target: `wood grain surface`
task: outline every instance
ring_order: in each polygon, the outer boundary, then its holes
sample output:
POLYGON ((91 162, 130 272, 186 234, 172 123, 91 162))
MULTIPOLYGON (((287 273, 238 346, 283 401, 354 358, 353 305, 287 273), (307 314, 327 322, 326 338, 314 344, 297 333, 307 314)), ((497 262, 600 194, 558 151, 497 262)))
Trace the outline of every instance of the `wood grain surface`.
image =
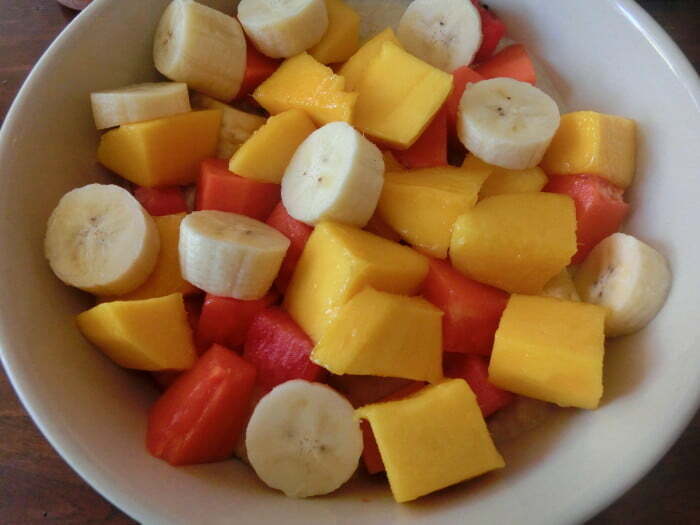
MULTIPOLYGON (((0 371, 0 525, 58 524, 63 525, 104 524, 130 524, 134 522, 99 495, 65 464, 39 432, 19 402, 3 371, 0 371)), ((588 523, 599 525, 618 524, 651 524, 666 523, 678 525, 700 524, 700 415, 696 415, 682 436, 670 451, 648 475, 616 502, 588 523)), ((75 16, 74 12, 60 6, 53 0, 0 0, 0 123, 27 74, 49 44, 75 16)), ((697 69, 700 63, 700 0, 639 0, 640 4, 662 25, 683 50, 697 69)))

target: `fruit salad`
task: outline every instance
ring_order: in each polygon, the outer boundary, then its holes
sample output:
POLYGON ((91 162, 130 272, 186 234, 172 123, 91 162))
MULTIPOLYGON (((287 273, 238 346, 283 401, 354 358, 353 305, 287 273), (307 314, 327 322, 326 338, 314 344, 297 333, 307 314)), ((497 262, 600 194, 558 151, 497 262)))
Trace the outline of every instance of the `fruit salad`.
POLYGON ((76 316, 80 332, 118 366, 150 373, 162 394, 149 410, 146 446, 150 454, 174 466, 237 459, 247 462, 265 484, 295 498, 335 492, 360 468, 368 476, 385 476, 396 502, 407 502, 507 465, 497 447, 540 422, 557 406, 594 410, 602 403, 605 340, 641 330, 662 308, 672 279, 665 257, 643 241, 619 231, 630 210, 624 196, 635 175, 635 122, 627 117, 588 111, 565 112, 542 88, 526 46, 505 41, 505 26, 495 13, 475 0, 414 0, 390 23, 368 34, 359 7, 350 0, 241 0, 234 17, 191 0, 172 0, 156 27, 152 60, 165 80, 91 93, 92 110, 100 138, 96 159, 118 177, 113 184, 87 184, 64 195, 49 218, 45 241, 45 255, 59 280, 95 296, 97 305, 76 316))

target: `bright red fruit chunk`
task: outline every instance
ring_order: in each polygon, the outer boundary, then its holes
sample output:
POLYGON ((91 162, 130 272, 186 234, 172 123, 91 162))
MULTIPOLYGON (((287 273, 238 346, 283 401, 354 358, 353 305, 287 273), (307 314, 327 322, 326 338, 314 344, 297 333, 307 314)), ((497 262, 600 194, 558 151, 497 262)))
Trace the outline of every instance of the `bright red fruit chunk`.
POLYGON ((236 98, 241 98, 251 93, 279 67, 281 61, 273 59, 264 55, 257 50, 250 40, 246 39, 246 67, 242 83, 236 98))
POLYGON ((476 397, 484 418, 505 407, 515 399, 515 395, 492 384, 488 379, 488 359, 477 355, 453 354, 447 353, 444 357, 444 372, 446 377, 459 378, 466 380, 476 397))
POLYGON ((588 254, 600 241, 618 231, 628 212, 629 206, 623 199, 623 190, 602 177, 588 174, 578 175, 556 175, 550 176, 548 184, 542 189, 544 191, 569 195, 574 201, 576 211, 578 252, 573 256, 571 263, 576 264, 582 262, 588 254))
POLYGON ((448 97, 445 103, 448 130, 451 134, 456 135, 456 126, 459 103, 466 87, 468 83, 474 83, 485 79, 484 77, 469 67, 463 66, 453 71, 453 90, 448 97))
POLYGON ((313 230, 313 228, 295 219, 289 215, 281 202, 280 202, 272 212, 266 222, 270 226, 276 229, 286 236, 290 241, 290 245, 287 251, 275 282, 277 289, 284 293, 290 281, 306 243, 313 230))
POLYGON ((534 85, 536 80, 536 75, 533 63, 524 46, 520 44, 513 44, 503 49, 497 53, 491 58, 475 67, 476 72, 488 79, 500 77, 505 77, 512 78, 516 80, 529 83, 534 85))
POLYGON ((479 12, 481 19, 482 34, 483 36, 481 45, 474 58, 474 62, 481 62, 490 58, 501 39, 505 34, 506 30, 506 26, 490 9, 486 8, 477 0, 471 0, 479 12))
POLYGON ((230 456, 242 431, 250 409, 250 398, 256 375, 255 368, 233 352, 219 345, 213 345, 196 363, 192 369, 182 374, 155 403, 149 413, 147 437, 147 448, 151 454, 164 460, 173 465, 180 465, 219 461, 230 456))
POLYGON ((416 169, 447 165, 447 109, 444 105, 437 113, 429 125, 413 145, 408 149, 401 151, 397 150, 392 152, 400 163, 405 167, 409 169, 416 169))
POLYGON ((180 213, 188 211, 187 205, 183 190, 177 185, 172 187, 155 187, 151 188, 145 187, 137 187, 134 191, 134 196, 151 216, 160 216, 180 213))

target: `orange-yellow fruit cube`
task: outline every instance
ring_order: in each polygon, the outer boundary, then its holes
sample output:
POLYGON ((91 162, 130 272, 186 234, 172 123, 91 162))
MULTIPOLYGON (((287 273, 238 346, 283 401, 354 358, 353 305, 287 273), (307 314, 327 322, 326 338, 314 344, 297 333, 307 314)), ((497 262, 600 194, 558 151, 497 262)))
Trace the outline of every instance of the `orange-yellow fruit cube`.
POLYGON ((305 112, 298 109, 291 109, 269 118, 266 123, 241 145, 231 158, 229 162, 229 170, 237 175, 263 182, 280 183, 287 166, 299 145, 316 129, 312 121, 305 112))
POLYGON ((345 61, 356 52, 359 46, 359 39, 360 17, 357 12, 341 0, 325 0, 328 17, 328 28, 320 41, 308 50, 309 54, 322 64, 336 63, 345 61))
POLYGON ((253 92, 254 99, 270 113, 274 115, 294 108, 306 111, 318 126, 334 121, 352 122, 358 93, 345 92, 345 78, 335 74, 331 69, 321 64, 306 52, 284 61, 280 67, 253 92))
POLYGON ((393 293, 410 295, 416 293, 428 270, 427 258, 411 249, 356 228, 331 222, 323 222, 315 227, 302 253, 285 296, 284 307, 313 341, 318 342, 330 324, 337 316, 342 306, 366 286, 371 286, 379 290, 393 293))
POLYGON ((102 135, 97 154, 98 161, 121 176, 138 185, 147 187, 188 184, 196 181, 199 173, 199 165, 202 160, 216 155, 221 119, 221 110, 203 110, 190 112, 153 120, 123 125, 102 135))
POLYGON ((338 73, 346 78, 346 89, 351 90, 355 90, 360 83, 365 71, 374 58, 380 53, 383 43, 389 41, 402 48, 402 47, 392 28, 390 26, 362 45, 362 47, 346 61, 340 69, 338 73))
POLYGON ((603 114, 591 111, 581 111, 563 115, 558 129, 541 163, 541 167, 549 174, 561 175, 587 173, 604 177, 617 186, 625 188, 630 185, 634 176, 636 151, 635 124, 633 120, 618 116, 603 114))
POLYGON ((547 176, 541 168, 537 167, 521 170, 511 170, 491 165, 485 162, 473 155, 468 154, 461 167, 477 169, 486 169, 490 170, 490 174, 482 186, 479 195, 481 199, 496 195, 518 193, 531 193, 541 191, 548 181, 547 176))
POLYGON ((453 224, 459 216, 468 211, 476 203, 480 187, 488 175, 488 171, 470 170, 448 166, 387 173, 377 209, 380 218, 410 244, 420 251, 438 258, 445 258, 450 244, 453 224))
POLYGON ((506 465, 494 445, 473 392, 463 379, 452 379, 433 386, 429 386, 402 400, 367 405, 356 410, 358 417, 369 421, 382 458, 393 495, 397 502, 406 502, 506 465))
POLYGON ((397 149, 405 149, 411 146, 426 128, 453 88, 452 76, 424 62, 410 54, 392 42, 387 41, 382 44, 381 50, 365 69, 357 89, 359 93, 356 106, 354 125, 361 131, 397 149))
POLYGON ((192 333, 187 317, 182 294, 177 293, 168 296, 141 300, 104 302, 78 315, 76 319, 79 328, 85 337, 99 348, 116 363, 127 368, 151 371, 188 369, 194 364, 196 357, 192 333))
POLYGON ((495 196, 480 201, 469 211, 457 219, 453 228, 450 256, 453 266, 466 275, 476 280, 514 293, 537 294, 541 292, 546 283, 568 265, 577 248, 575 210, 573 200, 568 196, 550 193, 521 193, 495 196))
POLYGON ((603 392, 604 329, 606 310, 600 306, 578 302, 566 301, 549 297, 525 296, 516 294, 511 296, 497 330, 489 367, 489 381, 502 388, 522 395, 564 406, 592 409, 597 407, 603 392))
POLYGON ((349 374, 404 378, 434 383, 442 380, 442 311, 423 299, 381 292, 369 287, 357 294, 344 305, 336 318, 329 326, 311 354, 311 360, 337 375, 349 374))

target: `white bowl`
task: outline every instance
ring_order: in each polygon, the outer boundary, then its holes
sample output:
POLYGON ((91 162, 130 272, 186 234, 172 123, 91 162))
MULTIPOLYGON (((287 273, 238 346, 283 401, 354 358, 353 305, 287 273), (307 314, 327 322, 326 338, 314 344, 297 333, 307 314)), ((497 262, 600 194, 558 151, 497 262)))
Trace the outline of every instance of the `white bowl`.
MULTIPOLYGON (((638 120, 640 142, 638 179, 629 194, 633 207, 626 229, 657 247, 669 257, 675 278, 667 306, 649 327, 636 335, 610 343, 606 360, 605 401, 597 411, 563 411, 548 424, 504 448, 507 469, 406 505, 394 504, 384 483, 354 481, 334 496, 299 501, 265 488, 248 468, 235 461, 177 469, 147 455, 144 445, 146 410, 157 394, 148 381, 116 367, 84 341, 74 326, 74 315, 90 305, 88 298, 62 285, 51 273, 41 253, 46 218, 63 193, 93 180, 105 180, 106 175, 94 162, 98 136, 91 121, 88 92, 155 78, 151 57, 151 35, 166 0, 97 0, 65 30, 33 70, 8 116, 0 138, 0 208, 3 214, 0 237, 5 255, 0 260, 0 329, 3 363, 24 404, 48 439, 76 471, 113 503, 141 522, 163 524, 274 523, 298 524, 323 523, 406 524, 429 520, 432 524, 465 523, 560 523, 581 521, 603 508, 644 475, 672 444, 695 411, 700 400, 700 329, 695 311, 700 301, 700 253, 695 232, 700 221, 698 165, 700 83, 696 73, 665 33, 635 4, 628 0, 579 1, 492 0, 514 38, 524 42, 542 60, 568 107, 626 115, 638 120)), ((208 2, 232 9, 230 0, 208 2)))

